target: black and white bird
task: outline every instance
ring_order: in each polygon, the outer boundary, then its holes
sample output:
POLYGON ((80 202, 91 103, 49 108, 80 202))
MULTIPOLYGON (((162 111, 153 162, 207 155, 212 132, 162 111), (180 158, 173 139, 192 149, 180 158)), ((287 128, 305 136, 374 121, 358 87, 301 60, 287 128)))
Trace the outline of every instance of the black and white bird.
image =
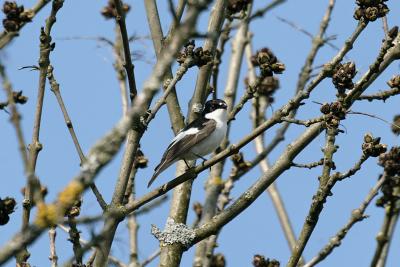
POLYGON ((226 134, 227 128, 227 105, 224 100, 217 99, 207 101, 200 117, 189 124, 179 132, 169 145, 164 153, 160 163, 155 169, 154 173, 148 184, 148 188, 152 184, 158 175, 178 160, 193 160, 204 156, 212 152, 219 146, 226 134))

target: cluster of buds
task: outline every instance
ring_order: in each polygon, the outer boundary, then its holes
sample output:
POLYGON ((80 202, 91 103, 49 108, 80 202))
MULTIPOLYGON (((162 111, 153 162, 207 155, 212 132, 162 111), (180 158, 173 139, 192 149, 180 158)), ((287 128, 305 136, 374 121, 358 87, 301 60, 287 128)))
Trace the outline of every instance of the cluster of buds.
POLYGON ((397 202, 400 198, 400 147, 396 146, 391 148, 391 150, 384 154, 379 157, 379 165, 383 167, 386 177, 384 184, 382 186, 381 190, 383 194, 376 202, 376 206, 385 207, 392 204, 397 202))
POLYGON ((326 118, 326 122, 327 126, 336 128, 339 126, 340 120, 344 119, 346 114, 346 110, 344 106, 343 106, 341 102, 335 101, 337 102, 323 104, 320 109, 321 113, 327 115, 326 118))
POLYGON ((214 255, 213 255, 211 259, 210 267, 224 267, 226 266, 226 262, 224 254, 218 253, 214 255))
POLYGON ((148 160, 144 154, 139 148, 136 153, 135 159, 134 162, 134 167, 138 169, 139 168, 146 168, 148 164, 148 160))
POLYGON ((251 57, 251 61, 253 65, 253 66, 257 66, 260 68, 262 77, 273 76, 274 72, 276 74, 280 74, 285 70, 285 66, 283 63, 279 62, 277 58, 270 49, 266 48, 262 48, 256 52, 256 54, 251 57))
POLYGON ((251 165, 248 161, 245 161, 244 157, 242 152, 238 152, 240 153, 233 154, 231 157, 232 162, 234 166, 234 172, 243 171, 247 170, 251 165))
POLYGON ((399 88, 400 86, 400 75, 396 75, 392 77, 387 83, 389 86, 389 87, 394 88, 399 88))
POLYGON ((14 198, 7 197, 3 199, 0 198, 0 225, 4 225, 7 224, 10 218, 9 219, 9 214, 13 213, 16 205, 16 202, 14 198))
POLYGON ((22 96, 22 91, 13 91, 13 99, 15 103, 20 104, 24 104, 28 101, 28 97, 23 95, 22 96))
POLYGON ((78 199, 80 200, 75 200, 74 204, 65 212, 65 216, 69 217, 70 218, 74 218, 78 216, 79 216, 81 208, 82 203, 82 199, 78 199))
POLYGON ((389 11, 389 9, 385 3, 388 0, 357 0, 356 3, 359 7, 355 10, 354 17, 357 20, 361 20, 359 19, 363 18, 367 21, 374 21, 378 18, 384 17, 389 11))
MULTIPOLYGON (((14 103, 19 104, 24 104, 28 101, 28 97, 22 95, 22 91, 13 91, 12 94, 14 103)), ((5 102, 0 102, 0 110, 5 109, 9 104, 9 102, 7 101, 5 102)))
POLYGON ((265 258, 264 256, 260 255, 256 254, 258 255, 254 255, 252 264, 253 264, 254 267, 279 267, 280 265, 280 263, 276 260, 272 259, 271 261, 269 258, 265 258))
POLYGON ((381 144, 380 142, 381 138, 379 137, 375 138, 369 133, 368 133, 364 135, 364 142, 362 145, 362 150, 364 155, 373 157, 377 157, 383 153, 385 153, 387 150, 387 145, 385 144, 381 144))
POLYGON ((379 165, 383 167, 386 174, 390 176, 400 176, 400 147, 396 146, 390 149, 387 153, 383 154, 379 157, 379 165))
MULTIPOLYGON (((108 3, 108 5, 104 7, 101 11, 101 14, 107 19, 117 18, 117 13, 115 5, 113 0, 109 0, 108 3)), ((124 14, 126 14, 129 12, 130 8, 130 7, 128 4, 124 3, 122 3, 122 9, 124 14)))
POLYGON ((355 86, 352 80, 356 74, 357 73, 356 68, 354 62, 348 62, 343 64, 339 63, 335 68, 333 72, 332 79, 332 81, 334 85, 337 89, 339 94, 343 94, 344 93, 346 89, 351 89, 355 86))
POLYGON ((15 2, 5 1, 3 5, 3 11, 6 16, 6 17, 3 21, 3 26, 7 32, 13 32, 18 31, 23 23, 30 22, 34 14, 30 11, 25 11, 23 5, 19 6, 15 2))
POLYGON ((181 66, 188 58, 192 59, 188 67, 196 66, 200 67, 207 64, 213 60, 213 56, 210 50, 203 50, 203 48, 201 47, 195 48, 195 42, 196 41, 192 40, 185 44, 184 49, 180 52, 178 52, 176 60, 181 66))
POLYGON ((394 116, 393 121, 391 128, 392 132, 396 135, 400 135, 400 114, 394 116))
POLYGON ((252 2, 252 0, 228 0, 227 7, 228 12, 231 14, 242 12, 242 11, 246 11, 248 4, 252 2))
MULTIPOLYGON (((273 96, 277 89, 281 88, 280 87, 279 79, 274 76, 266 76, 268 77, 264 77, 260 84, 257 87, 257 92, 259 96, 264 97, 267 99, 268 103, 272 103, 274 102, 274 98, 273 96)), ((244 81, 244 82, 247 88, 249 85, 248 78, 246 77, 244 81)))
POLYGON ((392 204, 398 202, 396 201, 400 199, 400 176, 388 176, 390 177, 386 177, 386 179, 384 183, 381 188, 381 192, 384 194, 379 198, 377 199, 376 204, 379 207, 386 207, 392 205, 392 204))

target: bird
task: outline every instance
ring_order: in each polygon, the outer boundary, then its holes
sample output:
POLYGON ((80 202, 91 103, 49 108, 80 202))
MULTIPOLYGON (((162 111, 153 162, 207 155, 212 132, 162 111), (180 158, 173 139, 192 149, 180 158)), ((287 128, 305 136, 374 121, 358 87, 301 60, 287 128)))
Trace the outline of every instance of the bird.
POLYGON ((149 188, 159 174, 180 159, 185 161, 200 158, 205 159, 202 157, 207 155, 214 151, 220 145, 226 134, 228 117, 227 110, 227 105, 225 101, 220 99, 213 99, 206 102, 202 111, 201 116, 196 119, 181 130, 170 143, 163 155, 161 161, 154 170, 154 173, 148 184, 149 188))

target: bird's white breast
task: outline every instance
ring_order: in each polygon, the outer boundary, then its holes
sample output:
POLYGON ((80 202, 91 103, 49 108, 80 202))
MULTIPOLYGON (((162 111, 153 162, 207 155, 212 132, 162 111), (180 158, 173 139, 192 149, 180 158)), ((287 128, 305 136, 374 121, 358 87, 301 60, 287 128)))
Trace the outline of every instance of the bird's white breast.
POLYGON ((214 131, 210 135, 210 136, 205 139, 195 146, 191 151, 192 153, 197 155, 204 156, 214 151, 221 143, 226 134, 227 128, 227 111, 223 109, 218 109, 204 116, 206 117, 204 118, 216 120, 216 127, 214 131))

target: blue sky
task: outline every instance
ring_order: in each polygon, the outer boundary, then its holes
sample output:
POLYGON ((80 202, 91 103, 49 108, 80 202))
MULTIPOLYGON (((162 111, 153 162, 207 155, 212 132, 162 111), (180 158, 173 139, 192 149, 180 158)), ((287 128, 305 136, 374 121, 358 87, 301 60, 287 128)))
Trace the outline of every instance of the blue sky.
MULTIPOLYGON (((100 11, 107 1, 65 1, 64 6, 59 12, 52 36, 57 46, 50 56, 66 106, 74 124, 77 135, 85 152, 117 122, 121 115, 121 105, 118 85, 113 67, 112 51, 109 46, 90 39, 98 37, 114 38, 114 23, 101 17, 100 11)), ((251 25, 254 50, 268 45, 288 69, 280 76, 281 88, 275 96, 276 101, 268 114, 277 109, 293 96, 299 71, 311 46, 309 37, 279 21, 277 17, 286 18, 312 33, 316 32, 328 1, 299 1, 289 0, 251 25)), ((265 194, 222 230, 216 250, 226 256, 228 266, 250 266, 253 254, 260 254, 280 260, 285 265, 290 254, 269 197, 265 194)), ((39 156, 36 174, 49 189, 47 201, 53 201, 57 194, 79 170, 79 160, 65 125, 54 95, 47 89, 45 98, 40 139, 44 146, 39 156)), ((37 64, 39 52, 39 31, 51 9, 48 5, 0 55, 15 90, 22 90, 29 98, 28 103, 19 107, 26 142, 30 143, 38 79, 38 72, 18 69, 22 66, 37 64)), ((359 206, 382 170, 373 157, 356 176, 337 184, 321 215, 320 220, 304 252, 305 259, 309 260, 349 218, 351 210, 359 206)), ((369 265, 376 245, 375 238, 383 219, 383 210, 372 205, 366 212, 371 217, 353 227, 341 246, 319 266, 362 266, 369 265)), ((390 127, 378 120, 358 115, 350 115, 342 124, 345 133, 337 137, 340 150, 333 156, 339 171, 347 170, 360 158, 362 138, 366 131, 382 137, 382 142, 392 145, 398 144, 398 139, 390 131, 390 127)), ((291 169, 278 178, 278 184, 296 233, 300 231, 318 183, 319 169, 310 171, 291 169)), ((13 129, 5 112, 0 114, 0 166, 2 181, 0 197, 13 196, 21 203, 22 197, 19 191, 26 183, 13 129)), ((147 192, 146 184, 169 141, 173 136, 164 106, 152 122, 141 143, 144 152, 149 158, 149 168, 139 171, 137 190, 139 196, 147 192)), ((370 24, 360 37, 347 57, 356 63, 358 73, 355 80, 362 76, 377 54, 383 35, 382 24, 380 20, 370 24)), ((338 37, 332 42, 340 48, 358 23, 352 17, 356 1, 338 0, 327 33, 338 37)), ((169 207, 168 202, 145 216, 139 217, 140 230, 139 257, 142 261, 158 247, 158 242, 150 233, 151 223, 162 228, 168 215, 169 207)), ((141 54, 142 58, 134 61, 137 86, 141 89, 155 62, 151 40, 144 39, 131 44, 131 49, 141 54)), ((299 112, 298 117, 304 119, 319 115, 319 106, 310 101, 326 102, 334 99, 335 91, 330 80, 323 81, 299 112)), ((127 19, 128 33, 143 37, 149 36, 149 31, 142 1, 127 1, 132 7, 127 19)), ((399 99, 395 97, 384 103, 357 103, 352 110, 371 113, 390 121, 398 111, 399 99)), ((121 161, 120 153, 100 174, 96 181, 106 200, 110 199, 121 161)), ((48 237, 45 233, 30 249, 32 266, 49 266, 48 237)), ((184 115, 195 84, 197 69, 192 68, 177 86, 180 101, 184 115)), ((111 253, 127 262, 129 252, 126 223, 121 222, 111 253)), ((250 132, 249 105, 247 105, 232 126, 231 142, 237 141, 250 132)), ((319 160, 322 154, 320 148, 325 144, 322 134, 296 158, 296 162, 306 163, 319 160)), ((4 244, 20 228, 21 208, 20 203, 9 224, 0 227, 0 244, 4 244)), ((58 254, 61 264, 72 255, 72 247, 66 234, 58 230, 57 240, 58 254)), ((233 191, 233 198, 237 197, 262 175, 257 167, 239 181, 233 191)), ((386 89, 386 81, 399 72, 399 63, 394 63, 367 91, 371 92, 386 89)), ((304 131, 304 127, 292 126, 288 132, 286 141, 271 154, 269 160, 273 163, 288 143, 304 131)), ((82 214, 100 215, 100 209, 89 191, 84 197, 82 214)), ((195 180, 192 201, 203 202, 204 198, 203 185, 208 175, 206 171, 195 180)), ((318 55, 314 66, 319 66, 332 58, 337 51, 325 46, 318 55)), ((399 24, 400 6, 388 1, 390 12, 388 18, 389 26, 399 24)), ((168 29, 171 19, 164 1, 158 1, 164 32, 168 29)), ((224 89, 230 48, 228 43, 219 80, 219 88, 224 89)), ((171 167, 155 181, 158 186, 174 175, 175 168, 171 167)), ((194 248, 183 255, 182 266, 191 266, 194 248)), ((82 226, 82 237, 88 239, 91 231, 101 229, 99 224, 92 227, 82 226)), ((400 259, 391 252, 386 266, 400 266, 400 259)), ((250 145, 242 150, 248 160, 255 156, 254 146, 250 145)), ((208 16, 203 14, 198 25, 199 31, 206 31, 208 16)), ((395 234, 390 252, 400 247, 399 235, 395 234)), ((275 134, 275 127, 266 132, 267 140, 275 134)), ((244 79, 247 66, 243 64, 240 81, 244 79)), ((239 96, 244 92, 244 83, 239 83, 239 96)), ((188 226, 194 221, 194 213, 190 212, 188 226)), ((18 1, 28 7, 32 5, 32 1, 18 1)), ((255 8, 263 6, 263 1, 256 1, 255 8)), ((4 90, 0 90, 0 99, 5 99, 4 90)), ((229 164, 224 175, 231 169, 229 164)), ((157 266, 156 261, 148 266, 157 266)), ((203 40, 196 40, 200 46, 203 40)), ((6 266, 15 265, 11 261, 6 266)))

